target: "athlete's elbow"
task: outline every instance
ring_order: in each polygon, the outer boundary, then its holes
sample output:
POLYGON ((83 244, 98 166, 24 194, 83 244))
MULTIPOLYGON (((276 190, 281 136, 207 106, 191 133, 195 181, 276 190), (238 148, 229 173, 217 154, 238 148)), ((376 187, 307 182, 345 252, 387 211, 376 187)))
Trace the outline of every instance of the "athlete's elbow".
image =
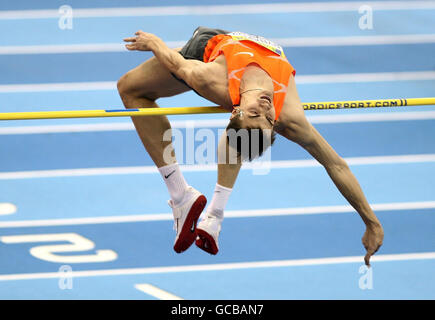
POLYGON ((179 71, 179 76, 192 88, 196 90, 200 90, 204 87, 207 82, 207 80, 201 72, 198 72, 195 67, 187 67, 185 68, 180 68, 179 71))
POLYGON ((326 164, 325 163, 325 167, 328 171, 343 172, 349 170, 349 167, 347 163, 342 157, 338 156, 336 156, 334 160, 326 164))
POLYGON ((179 72, 181 77, 187 82, 185 83, 190 83, 188 84, 195 82, 198 77, 197 71, 196 73, 194 68, 190 66, 188 67, 185 66, 180 68, 179 69, 178 73, 179 72))
POLYGON ((190 80, 193 88, 194 88, 198 91, 203 91, 208 89, 211 85, 211 79, 210 81, 211 76, 210 74, 206 74, 203 69, 197 68, 192 68, 190 75, 190 80))

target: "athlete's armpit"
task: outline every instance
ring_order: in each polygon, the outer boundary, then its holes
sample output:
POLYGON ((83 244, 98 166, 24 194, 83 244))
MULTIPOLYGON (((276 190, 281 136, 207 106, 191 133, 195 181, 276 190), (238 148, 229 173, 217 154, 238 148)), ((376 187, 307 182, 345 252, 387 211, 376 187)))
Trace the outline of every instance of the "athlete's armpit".
POLYGON ((185 70, 185 78, 184 79, 188 85, 196 91, 203 97, 218 105, 232 109, 232 104, 228 89, 228 85, 226 65, 219 58, 212 62, 206 63, 195 60, 196 62, 196 66, 185 70))

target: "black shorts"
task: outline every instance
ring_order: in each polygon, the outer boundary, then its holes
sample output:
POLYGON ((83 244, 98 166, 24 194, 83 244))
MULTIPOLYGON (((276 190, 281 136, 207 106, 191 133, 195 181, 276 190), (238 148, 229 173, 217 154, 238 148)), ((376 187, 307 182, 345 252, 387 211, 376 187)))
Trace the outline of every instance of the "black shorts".
MULTIPOLYGON (((230 32, 220 29, 216 29, 199 26, 194 32, 192 37, 183 47, 179 53, 186 59, 191 59, 198 60, 203 62, 203 58, 205 47, 207 46, 208 40, 216 35, 221 34, 226 34, 230 32)), ((175 78, 189 87, 186 82, 182 79, 178 78, 175 74, 171 73, 175 78)), ((194 90, 198 94, 193 88, 190 89, 194 90)))
POLYGON ((193 59, 203 61, 204 51, 209 39, 219 34, 226 34, 230 32, 228 31, 217 29, 210 28, 199 26, 194 32, 192 37, 183 47, 179 53, 186 59, 193 59))

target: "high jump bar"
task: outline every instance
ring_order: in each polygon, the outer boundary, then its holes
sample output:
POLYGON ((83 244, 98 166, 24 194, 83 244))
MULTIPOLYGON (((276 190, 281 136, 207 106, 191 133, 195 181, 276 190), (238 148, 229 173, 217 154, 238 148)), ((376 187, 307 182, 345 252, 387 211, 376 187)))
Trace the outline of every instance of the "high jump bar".
MULTIPOLYGON (((138 116, 171 115, 201 114, 216 113, 229 113, 229 111, 219 106, 207 106, 205 107, 182 107, 160 108, 146 108, 111 110, 80 110, 58 111, 19 112, 0 113, 0 120, 19 120, 42 119, 82 118, 115 117, 138 116)), ((435 97, 429 97, 425 98, 391 99, 366 100, 344 101, 302 103, 304 110, 319 110, 342 109, 369 108, 392 107, 401 107, 431 105, 435 105, 435 97)))

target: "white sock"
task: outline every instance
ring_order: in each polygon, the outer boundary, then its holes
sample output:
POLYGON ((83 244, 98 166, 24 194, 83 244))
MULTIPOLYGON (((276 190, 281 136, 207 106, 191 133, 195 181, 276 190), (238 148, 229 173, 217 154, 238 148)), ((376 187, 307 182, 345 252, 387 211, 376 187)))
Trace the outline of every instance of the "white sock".
POLYGON ((169 165, 158 168, 159 172, 160 172, 165 182, 169 192, 171 198, 174 204, 175 205, 179 204, 182 200, 185 192, 188 186, 179 167, 178 162, 173 164, 169 165))
POLYGON ((215 190, 211 201, 210 204, 207 209, 207 213, 219 219, 223 220, 224 216, 224 210, 227 203, 230 195, 232 191, 232 189, 216 184, 215 190))

